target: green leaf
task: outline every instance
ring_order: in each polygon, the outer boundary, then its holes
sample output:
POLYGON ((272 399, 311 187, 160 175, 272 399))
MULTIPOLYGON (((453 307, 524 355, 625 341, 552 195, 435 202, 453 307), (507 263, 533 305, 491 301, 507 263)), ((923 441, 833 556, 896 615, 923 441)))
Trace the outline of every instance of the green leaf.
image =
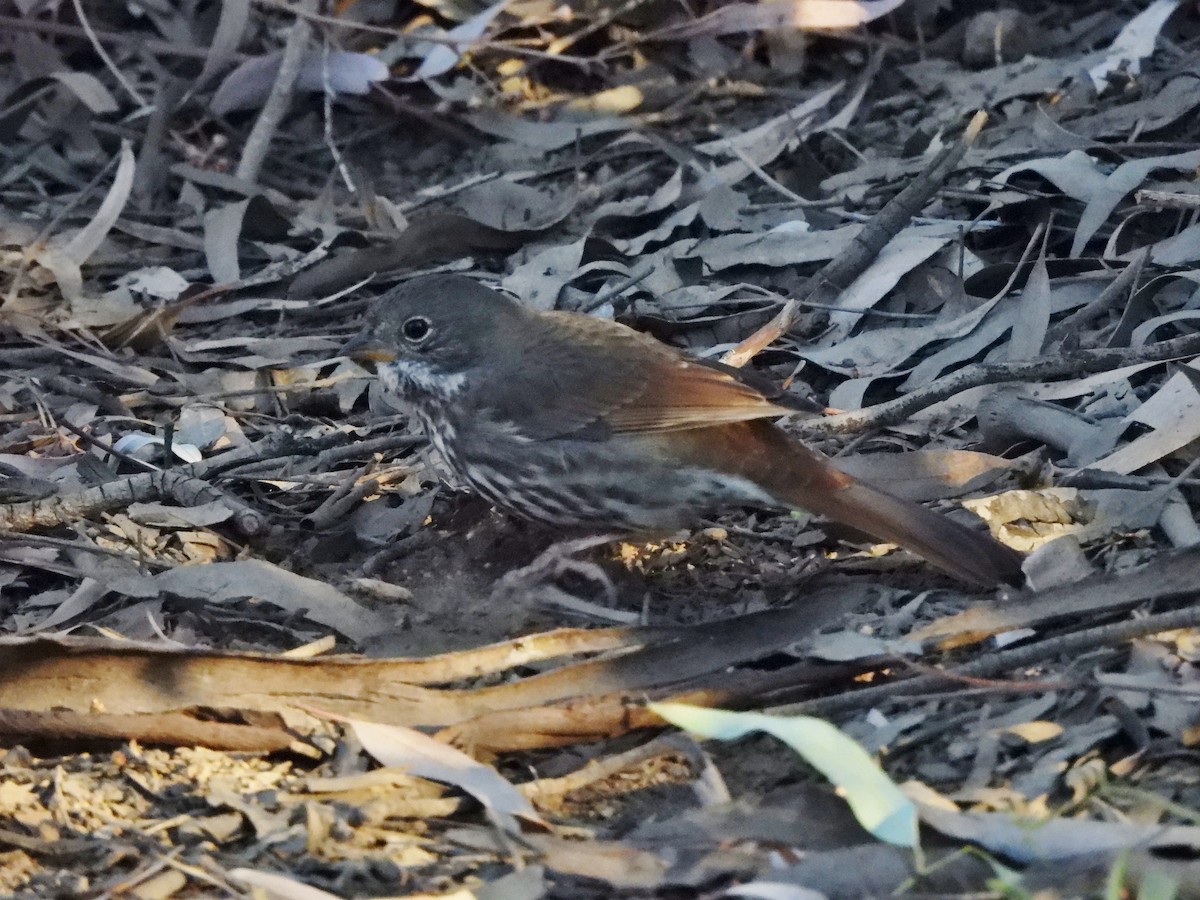
POLYGON ((1150 867, 1143 874, 1137 895, 1139 900, 1178 900, 1180 883, 1178 878, 1166 871, 1150 867))
POLYGON ((859 823, 878 839, 896 845, 913 848, 917 842, 917 819, 915 806, 886 775, 871 756, 857 743, 825 721, 810 717, 777 717, 751 712, 737 712, 673 703, 650 703, 650 710, 675 726, 706 738, 733 740, 753 732, 765 732, 784 742, 827 778, 845 799, 859 823))

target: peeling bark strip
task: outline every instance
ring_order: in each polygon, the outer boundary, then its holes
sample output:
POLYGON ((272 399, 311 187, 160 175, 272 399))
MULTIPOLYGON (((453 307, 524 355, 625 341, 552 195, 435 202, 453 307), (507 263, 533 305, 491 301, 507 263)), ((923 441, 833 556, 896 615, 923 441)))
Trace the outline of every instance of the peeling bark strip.
POLYGON ((37 711, 0 709, 0 735, 5 743, 27 743, 39 741, 58 741, 135 740, 144 744, 193 745, 234 752, 274 752, 300 748, 299 742, 284 726, 283 720, 276 717, 274 725, 262 723, 253 724, 203 719, 183 713, 124 715, 64 710, 37 711))
MULTIPOLYGON (((377 660, 346 656, 294 660, 263 654, 186 650, 102 639, 0 638, 0 742, 28 737, 133 737, 190 743, 262 742, 259 747, 300 748, 291 740, 320 726, 305 708, 386 724, 441 727, 438 738, 481 754, 592 741, 662 724, 642 703, 646 698, 735 707, 789 702, 811 695, 821 683, 842 682, 895 661, 864 657, 839 667, 805 661, 772 670, 730 668, 771 655, 812 633, 859 601, 858 592, 834 589, 797 606, 768 610, 687 628, 578 630, 566 629, 424 659, 377 660), (607 653, 517 680, 480 688, 439 686, 474 676, 498 673, 533 662, 597 652, 607 653), (253 725, 228 725, 201 739, 188 709, 233 709, 253 725), (276 730, 252 714, 266 712, 279 714, 288 727, 276 730)), ((982 610, 1004 628, 1083 618, 1091 626, 1103 614, 1123 616, 1131 604, 1194 596, 1200 552, 1191 551, 1122 577, 1105 576, 1024 598, 1000 610, 982 610)), ((825 710, 956 685, 956 678, 995 674, 1018 667, 1008 655, 992 654, 987 659, 935 675, 894 677, 878 685, 804 703, 825 710)), ((1068 643, 1076 650, 1195 623, 1200 613, 1190 608, 1132 622, 1121 622, 1050 637, 1018 652, 1025 665, 1057 655, 1068 643)), ((976 635, 989 633, 978 617, 963 616, 962 626, 976 635)), ((934 641, 929 652, 943 657, 945 644, 934 641)))
MULTIPOLYGON (((603 737, 613 720, 625 730, 659 723, 652 715, 632 719, 620 711, 648 695, 677 697, 700 685, 731 683, 728 667, 773 654, 844 613, 858 598, 854 592, 840 591, 813 598, 799 606, 765 611, 693 627, 673 629, 608 629, 592 632, 567 629, 428 659, 379 660, 342 656, 295 660, 264 654, 187 650, 131 642, 68 638, 0 638, 0 709, 31 712, 65 710, 77 715, 142 716, 175 713, 202 707, 280 713, 291 727, 307 732, 316 726, 305 707, 386 724, 414 726, 447 726, 503 711, 527 710, 534 718, 508 739, 538 747, 537 733, 555 734, 552 743, 563 743, 563 735, 582 732, 564 729, 573 716, 553 713, 560 721, 550 728, 537 708, 560 701, 604 695, 612 711, 601 717, 603 737), (620 650, 625 653, 575 662, 524 679, 480 688, 431 688, 477 673, 490 673, 569 654, 620 650)), ((30 721, 0 718, 0 742, 9 727, 26 734, 30 721)), ((595 722, 582 731, 591 739, 595 722)), ((725 690, 721 698, 738 701, 725 690)))

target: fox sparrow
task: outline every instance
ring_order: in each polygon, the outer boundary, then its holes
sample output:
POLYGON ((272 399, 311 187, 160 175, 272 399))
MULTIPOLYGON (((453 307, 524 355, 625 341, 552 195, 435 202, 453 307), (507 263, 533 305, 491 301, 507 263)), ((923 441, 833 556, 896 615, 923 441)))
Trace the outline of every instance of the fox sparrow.
POLYGON ((693 358, 618 323, 574 313, 534 311, 461 275, 416 278, 380 296, 364 331, 343 349, 352 358, 375 362, 383 389, 410 403, 436 448, 455 472, 491 502, 518 515, 562 527, 664 534, 693 523, 702 514, 732 507, 804 508, 903 546, 965 581, 988 587, 1021 581, 1021 556, 989 536, 850 477, 769 421, 804 407, 750 373, 693 358))

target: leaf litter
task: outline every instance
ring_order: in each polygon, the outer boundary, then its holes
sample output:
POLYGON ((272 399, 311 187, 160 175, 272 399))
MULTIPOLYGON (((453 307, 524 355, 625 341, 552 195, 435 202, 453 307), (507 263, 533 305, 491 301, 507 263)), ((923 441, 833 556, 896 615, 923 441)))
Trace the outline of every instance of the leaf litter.
POLYGON ((1183 763, 1195 742, 1197 353, 1196 90, 1200 28, 1194 3, 1016 4, 983 10, 953 0, 764 2, 694 7, 473 2, 172 8, 6 8, 0 49, 6 164, 0 175, 0 736, 0 890, 15 896, 661 896, 867 896, 909 885, 935 896, 995 885, 1065 895, 1197 896, 1194 777, 1183 763), (729 516, 682 539, 597 550, 538 591, 493 601, 492 587, 550 540, 470 499, 363 370, 334 355, 380 289, 423 271, 463 271, 537 306, 611 315, 703 356, 732 360, 840 412, 790 423, 852 472, 988 528, 1030 554, 1030 589, 1008 600, 969 595, 898 553, 808 516, 729 516), (920 850, 882 845, 852 819, 844 799, 765 738, 697 746, 654 714, 686 704, 786 731, 787 715, 821 716, 866 750, 919 810, 920 850), (298 71, 262 166, 247 166, 250 129, 275 92, 290 40, 298 71))

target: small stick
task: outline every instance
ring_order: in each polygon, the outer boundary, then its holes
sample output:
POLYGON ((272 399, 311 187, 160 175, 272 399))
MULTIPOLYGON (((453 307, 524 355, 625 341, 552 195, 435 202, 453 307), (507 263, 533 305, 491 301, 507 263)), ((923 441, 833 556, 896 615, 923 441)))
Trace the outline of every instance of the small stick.
MULTIPOLYGON (((913 694, 940 691, 948 680, 959 681, 966 679, 992 678, 1004 672, 1023 668, 1060 656, 1078 657, 1087 651, 1166 631, 1196 627, 1200 622, 1200 607, 1193 606, 1128 621, 1085 629, 1006 651, 993 651, 966 664, 932 675, 924 675, 770 710, 774 714, 815 714, 826 715, 870 707, 913 694)), ((1014 684, 1011 690, 1025 690, 1024 685, 1014 684)))
MULTIPOLYGON (((988 117, 981 110, 973 117, 960 141, 944 149, 936 156, 927 169, 884 206, 855 237, 848 251, 831 260, 812 277, 807 286, 795 299, 801 304, 808 302, 832 303, 851 283, 869 267, 889 241, 893 239, 937 191, 974 142, 988 117)), ((794 319, 786 324, 788 329, 795 323, 794 319)))
POLYGON ((1136 285, 1142 271, 1150 256, 1150 247, 1145 247, 1102 291, 1098 296, 1051 328, 1048 337, 1048 343, 1056 343, 1072 333, 1078 333, 1087 325, 1098 318, 1105 312, 1122 301, 1136 285))
POLYGON ((235 174, 237 178, 251 182, 256 182, 263 163, 269 150, 271 141, 290 104, 294 87, 313 28, 303 14, 315 12, 316 0, 300 0, 295 10, 296 18, 290 30, 278 72, 270 94, 250 132, 235 174))
POLYGON ((1137 348, 1123 349, 1091 349, 1049 357, 998 363, 974 364, 936 380, 925 387, 895 399, 865 409, 804 421, 797 426, 799 432, 810 436, 851 433, 900 423, 918 411, 973 387, 1013 381, 1044 380, 1082 376, 1143 363, 1156 363, 1200 355, 1200 334, 1191 334, 1137 348))

